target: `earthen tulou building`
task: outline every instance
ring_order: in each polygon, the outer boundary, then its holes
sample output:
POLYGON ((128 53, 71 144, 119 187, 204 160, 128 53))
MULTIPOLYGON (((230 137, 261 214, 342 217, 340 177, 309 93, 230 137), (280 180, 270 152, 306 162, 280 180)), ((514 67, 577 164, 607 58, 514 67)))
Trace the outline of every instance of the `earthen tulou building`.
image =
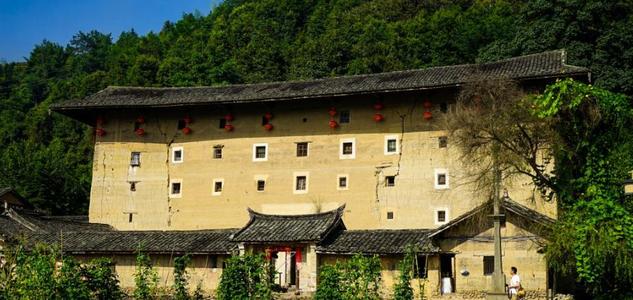
MULTIPOLYGON (((397 275, 396 265, 410 244, 419 249, 417 277, 424 279, 426 292, 430 297, 452 292, 465 298, 482 296, 488 288, 493 267, 492 205, 486 194, 478 192, 465 178, 464 165, 442 126, 444 118, 450 118, 461 86, 474 76, 516 79, 525 89, 542 90, 549 82, 568 77, 589 81, 589 70, 565 64, 565 51, 558 50, 513 58, 490 63, 461 65, 314 80, 202 87, 149 88, 143 87, 109 87, 89 97, 52 106, 51 110, 89 125, 95 129, 92 183, 88 221, 78 217, 45 217, 26 209, 15 194, 6 198, 13 202, 4 205, 0 232, 5 243, 23 234, 34 240, 61 244, 63 251, 84 259, 103 256, 112 257, 123 286, 133 287, 135 251, 141 246, 156 262, 162 284, 172 284, 173 258, 187 253, 193 256, 191 283, 210 291, 216 288, 227 256, 251 251, 265 254, 276 266, 275 283, 307 293, 316 291, 319 266, 360 253, 381 256, 384 292, 387 296, 397 275)), ((518 267, 525 289, 542 297, 554 284, 542 252, 542 232, 549 229, 556 217, 556 203, 543 201, 527 179, 511 184, 501 206, 506 217, 502 231, 504 270, 512 266, 518 267)))

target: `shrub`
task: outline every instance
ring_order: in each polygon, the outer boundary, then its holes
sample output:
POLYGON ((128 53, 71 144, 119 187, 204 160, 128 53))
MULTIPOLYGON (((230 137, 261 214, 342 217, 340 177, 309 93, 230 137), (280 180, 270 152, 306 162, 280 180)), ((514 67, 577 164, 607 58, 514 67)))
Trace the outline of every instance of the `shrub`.
POLYGON ((272 299, 271 284, 268 263, 261 255, 254 255, 249 254, 241 256, 233 256, 226 261, 226 267, 223 271, 217 293, 217 299, 221 300, 257 299, 272 299))
POLYGON ((319 282, 315 296, 315 300, 338 300, 343 299, 342 294, 340 266, 336 265, 324 265, 320 267, 319 274, 319 282))
POLYGON ((334 265, 325 265, 321 267, 319 276, 320 279, 316 294, 317 299, 343 299, 347 300, 362 299, 381 299, 379 292, 381 280, 381 272, 380 260, 378 256, 365 256, 360 254, 356 254, 344 262, 338 262, 334 265))
POLYGON ((137 253, 136 261, 135 282, 136 287, 134 291, 134 298, 140 300, 153 299, 157 297, 158 276, 156 272, 153 268, 150 257, 146 254, 139 250, 137 253))
POLYGON ((188 291, 188 282, 189 276, 187 273, 186 268, 189 264, 191 260, 190 255, 186 255, 175 258, 174 263, 174 287, 173 285, 174 293, 174 298, 177 300, 184 300, 190 298, 188 291))
POLYGON ((113 262, 107 258, 98 258, 90 261, 87 265, 82 268, 82 274, 86 279, 86 283, 89 289, 92 291, 95 298, 101 300, 115 300, 122 299, 124 295, 120 287, 118 278, 115 271, 113 262))
POLYGON ((410 300, 414 298, 414 294, 413 290, 411 286, 411 282, 414 264, 414 259, 415 255, 413 251, 407 251, 403 259, 399 264, 399 269, 400 273, 397 281, 394 287, 394 300, 410 300))

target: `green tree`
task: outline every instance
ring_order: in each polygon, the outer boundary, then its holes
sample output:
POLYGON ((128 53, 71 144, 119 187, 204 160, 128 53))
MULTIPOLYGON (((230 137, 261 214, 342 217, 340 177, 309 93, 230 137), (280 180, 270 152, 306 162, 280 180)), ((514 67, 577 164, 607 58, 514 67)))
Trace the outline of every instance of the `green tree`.
POLYGON ((174 298, 178 300, 185 300, 190 298, 188 290, 188 284, 189 276, 186 270, 191 261, 191 257, 188 255, 183 255, 185 256, 180 256, 174 259, 174 283, 173 287, 174 291, 174 298))
POLYGON ((268 263, 262 255, 256 255, 249 254, 240 256, 233 256, 226 260, 226 267, 222 273, 217 291, 217 298, 221 300, 230 299, 272 299, 271 284, 268 263))

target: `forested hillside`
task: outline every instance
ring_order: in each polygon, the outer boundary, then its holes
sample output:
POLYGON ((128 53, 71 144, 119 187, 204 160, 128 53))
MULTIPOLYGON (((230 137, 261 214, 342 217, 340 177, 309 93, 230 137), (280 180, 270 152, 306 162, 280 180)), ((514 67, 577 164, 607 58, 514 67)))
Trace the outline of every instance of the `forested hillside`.
POLYGON ((25 63, 5 63, 0 65, 0 185, 10 185, 40 208, 56 214, 86 214, 90 185, 93 133, 91 129, 60 115, 48 113, 50 103, 87 96, 109 85, 176 86, 208 85, 312 78, 348 74, 358 74, 491 60, 552 49, 567 48, 569 63, 591 67, 595 84, 617 92, 633 95, 633 3, 625 1, 540 0, 536 1, 358 0, 227 0, 208 15, 188 14, 175 23, 166 22, 160 32, 140 36, 133 31, 122 33, 116 41, 107 33, 94 32, 78 33, 67 46, 44 41, 35 46, 25 63))

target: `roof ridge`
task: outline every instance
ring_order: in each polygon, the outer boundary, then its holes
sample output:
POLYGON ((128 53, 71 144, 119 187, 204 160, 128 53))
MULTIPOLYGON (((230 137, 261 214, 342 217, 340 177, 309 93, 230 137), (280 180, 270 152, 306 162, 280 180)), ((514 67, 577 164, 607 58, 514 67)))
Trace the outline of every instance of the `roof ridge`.
POLYGON ((290 218, 313 217, 317 217, 329 215, 334 214, 342 214, 343 211, 346 205, 344 204, 333 210, 318 213, 306 214, 294 214, 290 215, 272 214, 267 214, 255 211, 251 208, 247 208, 249 214, 254 214, 252 215, 263 217, 280 218, 284 219, 285 218, 290 218))

